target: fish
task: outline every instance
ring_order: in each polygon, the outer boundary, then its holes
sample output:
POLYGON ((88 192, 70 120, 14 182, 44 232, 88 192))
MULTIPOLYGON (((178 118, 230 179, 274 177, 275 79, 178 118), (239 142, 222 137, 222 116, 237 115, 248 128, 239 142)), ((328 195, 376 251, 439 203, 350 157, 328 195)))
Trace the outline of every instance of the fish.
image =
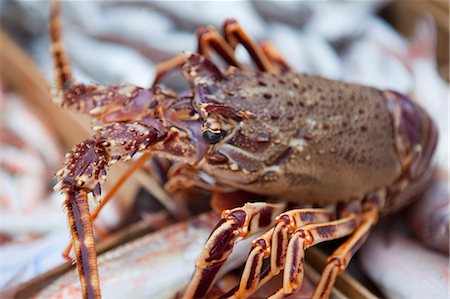
POLYGON ((449 290, 449 274, 448 267, 449 261, 448 256, 442 254, 431 250, 413 239, 410 238, 403 234, 398 226, 394 227, 390 226, 380 226, 372 233, 371 237, 367 240, 360 253, 360 259, 364 271, 377 285, 386 297, 391 298, 448 298, 449 290))

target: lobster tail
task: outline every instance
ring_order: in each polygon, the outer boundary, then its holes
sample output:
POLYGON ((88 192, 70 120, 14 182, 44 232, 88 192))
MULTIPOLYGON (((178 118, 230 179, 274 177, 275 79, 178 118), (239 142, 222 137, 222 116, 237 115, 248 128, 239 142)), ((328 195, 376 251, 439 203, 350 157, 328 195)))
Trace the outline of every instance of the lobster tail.
POLYGON ((81 283, 81 289, 83 298, 101 298, 100 292, 98 271, 97 264, 97 256, 96 252, 90 213, 87 198, 87 193, 83 191, 77 192, 69 191, 65 193, 67 197, 65 203, 66 208, 75 251, 76 264, 81 283))
POLYGON ((398 153, 403 170, 407 172, 409 179, 414 180, 418 179, 423 176, 429 167, 435 149, 437 144, 438 134, 437 128, 426 111, 405 96, 399 93, 391 91, 385 91, 387 103, 393 119, 395 141, 398 153))
POLYGON ((437 144, 438 136, 438 132, 436 126, 426 111, 402 94, 392 91, 385 91, 385 94, 388 108, 391 114, 393 125, 395 144, 401 167, 401 174, 394 184, 388 188, 386 203, 383 209, 391 212, 400 208, 411 201, 414 197, 422 191, 430 181, 432 172, 431 161, 437 144))

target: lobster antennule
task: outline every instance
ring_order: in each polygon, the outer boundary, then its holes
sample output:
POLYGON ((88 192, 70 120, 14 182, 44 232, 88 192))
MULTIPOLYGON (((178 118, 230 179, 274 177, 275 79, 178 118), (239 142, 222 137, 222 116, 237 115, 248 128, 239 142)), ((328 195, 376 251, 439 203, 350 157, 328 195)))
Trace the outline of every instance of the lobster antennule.
POLYGON ((72 111, 89 115, 105 123, 140 118, 154 100, 152 91, 129 84, 112 85, 104 86, 93 84, 85 84, 74 80, 69 62, 68 56, 64 50, 61 39, 61 23, 60 19, 61 5, 58 0, 52 0, 49 26, 49 30, 51 41, 51 51, 54 68, 55 78, 55 88, 52 88, 52 101, 59 106, 72 111))
POLYGON ((51 0, 51 9, 49 33, 50 34, 51 42, 52 57, 55 71, 55 75, 56 87, 60 89, 64 88, 64 85, 72 80, 72 73, 70 67, 68 58, 63 48, 61 40, 61 25, 60 18, 61 6, 59 0, 51 0))
POLYGON ((96 258, 96 252, 94 239, 86 192, 74 192, 70 191, 66 193, 66 200, 64 204, 67 211, 75 252, 77 271, 78 271, 81 283, 81 289, 83 298, 101 298, 99 279, 96 258))
POLYGON ((100 185, 106 178, 108 167, 118 161, 124 161, 130 159, 136 152, 148 150, 153 145, 166 137, 166 131, 158 121, 153 119, 142 119, 137 121, 111 124, 98 129, 93 136, 74 147, 70 153, 66 155, 66 161, 64 166, 57 174, 59 182, 55 188, 62 190, 66 197, 64 205, 67 211, 75 254, 77 268, 79 273, 83 298, 100 298, 100 290, 93 232, 87 197, 87 193, 93 193, 95 197, 99 197, 101 192, 100 185))

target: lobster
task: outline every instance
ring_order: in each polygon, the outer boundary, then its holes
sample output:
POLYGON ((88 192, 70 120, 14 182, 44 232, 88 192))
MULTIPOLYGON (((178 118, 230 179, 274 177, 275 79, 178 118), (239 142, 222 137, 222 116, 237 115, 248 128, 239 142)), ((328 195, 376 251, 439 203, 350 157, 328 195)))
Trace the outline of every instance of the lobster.
POLYGON ((92 136, 77 145, 67 154, 64 166, 57 174, 57 186, 65 195, 64 205, 67 211, 83 298, 100 298, 100 289, 92 224, 87 198, 91 192, 98 199, 109 168, 114 163, 129 160, 138 152, 143 153, 131 169, 136 169, 149 157, 166 158, 184 167, 167 184, 173 189, 196 185, 214 191, 213 202, 216 207, 234 207, 223 210, 221 218, 209 237, 197 262, 196 270, 182 298, 207 297, 236 242, 261 232, 266 231, 254 240, 239 285, 220 295, 225 298, 246 298, 283 270, 282 286, 270 298, 282 298, 299 290, 302 286, 305 250, 319 243, 349 236, 329 257, 312 298, 327 298, 337 276, 345 270, 351 258, 363 243, 380 214, 394 211, 407 204, 427 183, 431 174, 430 162, 438 139, 437 129, 425 110, 400 93, 351 84, 295 72, 271 43, 255 43, 234 19, 224 22, 223 34, 208 26, 197 29, 198 49, 197 53, 184 53, 158 65, 155 83, 147 89, 128 84, 102 86, 93 84, 87 85, 73 80, 67 56, 62 47, 58 4, 54 2, 49 26, 56 77, 53 100, 63 108, 87 114, 101 124, 92 136), (158 85, 167 73, 180 68, 191 89, 179 92, 158 85), (242 64, 235 57, 234 52, 239 43, 246 49, 257 69, 242 64), (226 63, 226 68, 220 68, 211 60, 214 53, 226 63), (261 201, 248 200, 256 197, 261 201))

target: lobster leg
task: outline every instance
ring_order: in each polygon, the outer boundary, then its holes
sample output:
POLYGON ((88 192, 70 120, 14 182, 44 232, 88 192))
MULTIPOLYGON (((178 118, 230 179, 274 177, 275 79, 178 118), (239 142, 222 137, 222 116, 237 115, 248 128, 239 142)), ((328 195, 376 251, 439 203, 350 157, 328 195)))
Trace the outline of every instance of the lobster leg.
POLYGON ((240 240, 248 237, 266 228, 273 220, 275 215, 281 212, 284 206, 280 204, 258 203, 246 203, 243 207, 224 211, 221 220, 214 229, 207 241, 197 262, 195 273, 185 293, 183 298, 195 298, 204 297, 212 286, 217 274, 231 253, 235 243, 240 240))
POLYGON ((143 116, 146 112, 154 99, 154 95, 151 91, 129 84, 103 86, 91 84, 87 85, 81 82, 67 81, 63 88, 57 88, 52 90, 52 101, 60 107, 76 112, 89 115, 103 123, 109 123, 137 119, 143 116))
MULTIPOLYGON (((110 122, 124 120, 128 118, 135 118, 145 112, 153 99, 152 95, 147 91, 132 85, 112 86, 107 87, 91 85, 87 86, 81 83, 73 82, 72 74, 68 58, 63 48, 61 38, 61 29, 60 14, 61 8, 59 0, 52 0, 51 6, 50 27, 50 35, 52 43, 52 52, 55 74, 56 87, 53 100, 59 105, 65 108, 78 112, 88 114, 105 122, 110 122), (126 102, 129 105, 124 109, 122 108, 126 102)), ((91 220, 95 220, 100 210, 109 200, 116 191, 123 184, 126 179, 138 166, 136 165, 130 168, 108 194, 94 212, 91 220)), ((66 259, 70 261, 69 253, 73 244, 69 244, 63 254, 66 259)), ((144 157, 135 162, 140 165, 147 159, 144 157)))
POLYGON ((58 105, 64 108, 77 112, 89 115, 100 120, 105 123, 109 122, 125 120, 135 118, 145 112, 151 102, 152 98, 148 91, 130 84, 116 85, 109 86, 87 85, 73 80, 72 73, 70 66, 68 57, 63 48, 61 38, 61 27, 60 16, 61 6, 59 0, 52 0, 50 23, 50 31, 52 55, 55 73, 55 81, 56 89, 52 90, 52 100, 58 105))
MULTIPOLYGON (((197 28, 197 34, 198 42, 197 53, 209 58, 210 58, 212 51, 216 52, 227 64, 239 67, 241 66, 234 56, 234 49, 232 49, 218 32, 212 26, 206 26, 197 28)), ((186 54, 183 53, 160 63, 156 67, 156 73, 153 85, 160 83, 167 74, 183 65, 186 60, 186 54)))
MULTIPOLYGON (((239 63, 234 56, 234 51, 214 28, 210 26, 204 26, 197 29, 198 44, 197 53, 209 58, 210 58, 212 51, 216 52, 226 63, 237 67, 241 67, 239 63)), ((156 73, 153 85, 161 82, 166 74, 182 66, 186 60, 186 54, 183 53, 160 63, 156 67, 156 73)))
POLYGON ((337 239, 348 235, 355 231, 357 227, 357 218, 355 214, 351 214, 341 219, 325 223, 308 225, 298 229, 292 236, 287 247, 286 258, 286 262, 284 266, 283 281, 283 286, 274 294, 270 297, 271 299, 282 298, 299 290, 302 285, 304 274, 303 268, 304 260, 304 251, 308 248, 324 241, 337 239))
POLYGON ((361 246, 367 238, 370 230, 374 226, 378 219, 378 213, 376 209, 372 208, 363 215, 363 218, 361 223, 349 239, 339 247, 333 253, 329 258, 326 266, 323 271, 318 284, 314 291, 312 298, 316 299, 321 298, 328 298, 337 276, 345 270, 354 254, 361 246))
POLYGON ((66 54, 62 46, 61 37, 61 31, 60 12, 61 8, 58 0, 52 0, 52 6, 49 25, 50 24, 51 49, 52 53, 53 63, 55 67, 55 79, 57 88, 62 89, 66 83, 72 80, 72 73, 68 59, 66 54))
POLYGON ((282 73, 287 72, 293 72, 294 70, 276 47, 275 45, 269 42, 262 42, 261 44, 260 42, 260 47, 270 62, 278 66, 282 73))
POLYGON ((105 180, 107 170, 110 165, 120 160, 128 160, 138 151, 144 151, 150 146, 165 138, 166 134, 157 124, 151 125, 151 120, 123 123, 118 123, 107 125, 97 130, 95 135, 74 147, 66 157, 65 166, 56 174, 59 178, 58 188, 67 195, 66 205, 68 213, 72 239, 75 249, 76 262, 80 277, 84 298, 96 298, 100 296, 94 239, 92 229, 91 217, 86 200, 86 194, 92 192, 96 198, 101 194, 100 184, 105 180))
POLYGON ((73 242, 75 248, 76 264, 80 279, 81 285, 81 289, 83 298, 100 298, 100 289, 97 265, 97 257, 95 248, 95 244, 87 199, 87 193, 83 191, 79 192, 74 192, 70 191, 66 193, 66 200, 64 204, 67 211, 73 242))
POLYGON ((251 250, 238 288, 232 290, 235 297, 247 297, 263 285, 282 270, 285 262, 288 242, 293 232, 299 228, 312 223, 322 223, 330 221, 333 217, 334 213, 323 209, 297 209, 283 213, 276 218, 276 225, 271 229, 260 237, 253 241, 251 250), (269 269, 263 269, 262 265, 267 258, 269 262, 269 269))
POLYGON ((153 83, 152 86, 157 84, 161 82, 166 75, 170 72, 181 67, 186 60, 186 54, 183 53, 176 56, 167 60, 161 62, 156 65, 155 78, 153 83))
MULTIPOLYGON (((131 174, 136 170, 140 168, 150 157, 150 153, 144 153, 140 158, 133 163, 114 185, 102 199, 98 206, 95 209, 93 213, 91 213, 91 222, 95 221, 103 207, 107 204, 117 191, 126 181, 131 174)), ((69 244, 63 252, 63 256, 66 260, 71 261, 71 259, 69 255, 73 245, 73 243, 69 243, 69 244)))
MULTIPOLYGON (((209 58, 212 51, 216 52, 227 64, 242 68, 242 65, 235 59, 234 50, 238 43, 242 43, 261 70, 268 72, 275 72, 274 68, 278 67, 284 72, 293 70, 282 56, 280 52, 271 44, 265 43, 259 47, 256 43, 252 41, 235 20, 228 20, 224 25, 225 39, 211 26, 204 26, 197 29, 198 44, 197 53, 209 58)), ((180 67, 186 60, 186 54, 181 54, 162 62, 157 65, 155 79, 153 85, 161 82, 163 77, 171 71, 180 67)))
POLYGON ((202 177, 197 170, 190 166, 186 165, 175 165, 175 167, 171 168, 168 174, 170 179, 165 183, 164 188, 166 190, 170 193, 174 193, 180 190, 185 190, 194 187, 196 187, 214 192, 227 193, 235 191, 235 188, 223 186, 216 182, 217 183, 206 182, 202 177))
POLYGON ((128 177, 138 169, 150 158, 151 154, 149 153, 144 153, 139 159, 134 162, 120 178, 109 191, 102 200, 91 215, 92 222, 93 221, 97 218, 99 214, 102 209, 117 191, 126 181, 128 177))
POLYGON ((234 50, 214 28, 210 26, 206 26, 204 27, 200 27, 197 29, 198 43, 198 48, 197 52, 205 57, 210 58, 210 54, 213 50, 229 64, 237 67, 242 68, 240 64, 236 59, 234 55, 234 50))
POLYGON ((271 63, 257 43, 250 38, 237 21, 233 19, 230 19, 224 22, 223 28, 225 39, 230 46, 234 50, 239 43, 243 45, 249 53, 259 69, 264 72, 273 73, 277 73, 279 72, 276 66, 271 63))
POLYGON ((331 221, 333 214, 319 209, 304 210, 300 209, 286 212, 277 217, 277 222, 276 226, 267 232, 258 239, 253 242, 253 247, 249 255, 239 286, 234 288, 223 297, 228 298, 247 298, 284 268, 283 279, 283 286, 270 298, 280 298, 293 293, 301 288, 303 277, 304 251, 308 248, 324 241, 337 239, 352 233, 357 229, 359 217, 354 213, 350 213, 338 220, 331 221), (262 265, 266 258, 270 258, 270 262, 268 268, 264 269, 262 265))

